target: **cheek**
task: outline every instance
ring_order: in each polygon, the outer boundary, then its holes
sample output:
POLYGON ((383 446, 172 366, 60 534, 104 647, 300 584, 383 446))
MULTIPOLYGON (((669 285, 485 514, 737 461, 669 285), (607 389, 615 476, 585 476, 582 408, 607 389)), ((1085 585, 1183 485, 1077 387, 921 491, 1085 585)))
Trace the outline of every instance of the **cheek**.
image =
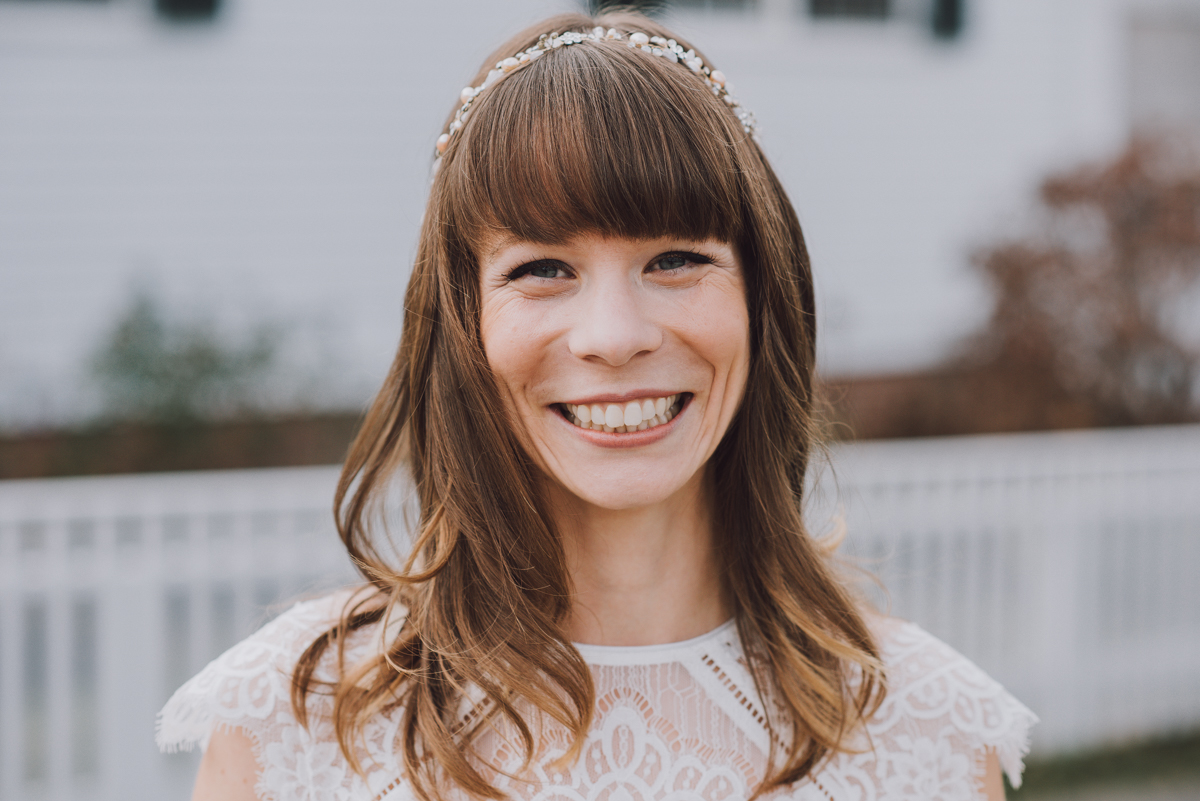
POLYGON ((700 314, 695 316, 696 334, 695 342, 698 349, 713 367, 717 381, 723 382, 732 401, 739 400, 747 378, 750 353, 750 338, 748 313, 740 286, 731 288, 700 310, 700 314))
POLYGON ((542 338, 538 326, 538 316, 527 314, 523 303, 499 299, 493 303, 484 305, 481 311, 480 332, 484 352, 489 366, 498 380, 502 391, 510 403, 516 399, 520 388, 529 384, 535 377, 535 373, 545 354, 540 342, 542 338))
POLYGON ((481 317, 481 338, 484 351, 488 364, 503 388, 507 387, 516 373, 522 369, 520 349, 516 345, 516 330, 503 315, 485 314, 481 317))
POLYGON ((730 325, 723 330, 724 336, 718 341, 720 350, 716 357, 723 368, 725 383, 726 405, 734 407, 739 404, 748 379, 750 353, 749 334, 744 317, 739 326, 730 325))

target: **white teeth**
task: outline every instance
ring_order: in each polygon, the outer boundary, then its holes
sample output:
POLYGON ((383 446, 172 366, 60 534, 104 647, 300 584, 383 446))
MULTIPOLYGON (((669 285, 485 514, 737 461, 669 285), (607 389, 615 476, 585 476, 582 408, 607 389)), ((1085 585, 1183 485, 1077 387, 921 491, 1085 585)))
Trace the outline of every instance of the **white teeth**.
POLYGON ((605 408, 604 415, 604 420, 606 425, 613 428, 623 425, 624 421, 624 411, 622 407, 615 404, 610 404, 605 408))
POLYGON ((623 404, 601 404, 582 405, 564 404, 570 420, 581 428, 588 430, 604 431, 610 433, 627 433, 646 430, 668 422, 676 416, 679 410, 676 405, 682 395, 677 394, 669 396, 630 402, 623 404))
POLYGON ((632 401, 625 405, 623 412, 623 418, 625 426, 635 428, 641 423, 643 417, 640 402, 632 401))

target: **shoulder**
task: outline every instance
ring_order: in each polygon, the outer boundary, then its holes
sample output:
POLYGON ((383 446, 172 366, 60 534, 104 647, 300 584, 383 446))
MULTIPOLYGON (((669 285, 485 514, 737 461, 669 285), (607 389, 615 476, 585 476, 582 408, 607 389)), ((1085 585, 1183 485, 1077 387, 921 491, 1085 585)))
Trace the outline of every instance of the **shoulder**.
POLYGON ((337 623, 346 604, 355 594, 355 590, 343 590, 316 599, 298 603, 214 660, 173 694, 158 716, 156 742, 163 751, 190 750, 198 743, 203 749, 216 728, 240 728, 258 744, 280 736, 280 730, 297 724, 291 712, 291 673, 299 658, 318 636, 337 623))
POLYGON ((1023 756, 1028 752, 1030 731, 1038 717, 973 662, 915 624, 881 616, 870 621, 885 667, 887 697, 866 728, 873 742, 890 744, 912 753, 926 750, 932 759, 938 754, 966 756, 973 775, 981 766, 978 762, 985 751, 994 751, 1014 787, 1020 786, 1023 756))

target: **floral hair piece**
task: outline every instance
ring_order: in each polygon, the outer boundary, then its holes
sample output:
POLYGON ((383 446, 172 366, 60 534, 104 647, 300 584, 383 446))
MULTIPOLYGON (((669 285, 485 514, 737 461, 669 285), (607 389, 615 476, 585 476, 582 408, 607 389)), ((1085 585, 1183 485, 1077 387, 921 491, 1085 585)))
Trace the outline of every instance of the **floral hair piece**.
POLYGON ((468 120, 472 104, 482 93, 505 75, 526 65, 548 51, 589 41, 617 40, 628 42, 628 46, 685 66, 702 79, 716 97, 724 101, 736 115, 746 133, 757 140, 757 125, 754 115, 743 107, 731 94, 724 74, 705 65, 694 49, 685 50, 676 40, 635 32, 626 35, 612 28, 606 30, 599 26, 586 33, 573 31, 543 34, 535 45, 497 63, 480 86, 464 88, 460 95, 462 103, 448 129, 436 141, 435 173, 440 164, 441 158, 452 138, 468 120))

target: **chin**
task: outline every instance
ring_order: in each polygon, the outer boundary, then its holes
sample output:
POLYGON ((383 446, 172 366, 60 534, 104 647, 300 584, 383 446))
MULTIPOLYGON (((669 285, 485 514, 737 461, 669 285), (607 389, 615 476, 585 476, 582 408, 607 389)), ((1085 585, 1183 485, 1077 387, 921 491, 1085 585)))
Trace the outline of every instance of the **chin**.
POLYGON ((668 500, 682 488, 684 482, 656 483, 650 487, 643 481, 634 481, 596 482, 587 487, 564 486, 563 488, 569 496, 589 505, 612 511, 624 511, 647 507, 662 503, 668 500))

